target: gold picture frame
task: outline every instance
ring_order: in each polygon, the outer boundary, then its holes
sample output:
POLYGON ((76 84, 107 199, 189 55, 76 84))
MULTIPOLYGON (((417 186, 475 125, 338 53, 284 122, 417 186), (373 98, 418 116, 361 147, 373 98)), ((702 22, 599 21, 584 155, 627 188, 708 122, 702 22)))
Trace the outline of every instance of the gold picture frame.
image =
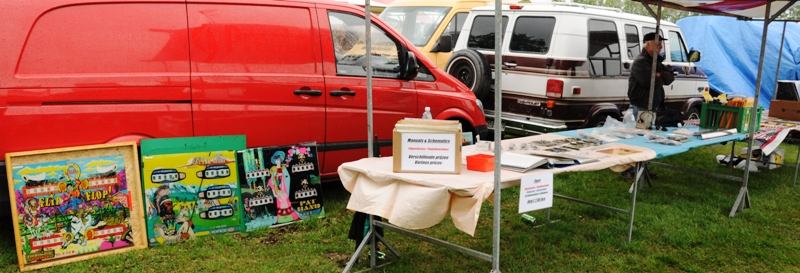
POLYGON ((13 227, 19 267, 21 271, 33 270, 147 247, 137 147, 135 142, 118 143, 11 153, 5 155, 13 227))

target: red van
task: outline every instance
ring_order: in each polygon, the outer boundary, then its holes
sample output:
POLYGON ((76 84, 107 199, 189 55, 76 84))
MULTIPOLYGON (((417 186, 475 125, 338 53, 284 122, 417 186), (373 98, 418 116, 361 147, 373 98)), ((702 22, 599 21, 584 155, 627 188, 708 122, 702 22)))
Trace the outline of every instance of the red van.
MULTIPOLYGON (((341 163, 366 156, 366 90, 363 10, 351 5, 329 1, 209 0, 174 1, 170 0, 53 0, 49 1, 0 1, 0 157, 9 152, 150 138, 242 134, 247 136, 248 146, 269 146, 314 141, 320 144, 320 161, 325 176, 333 176, 341 163)), ((447 74, 437 69, 409 42, 374 16, 372 38, 373 44, 375 133, 383 156, 391 154, 391 131, 396 121, 406 117, 420 117, 425 106, 430 106, 435 118, 461 121, 465 131, 481 132, 487 128, 479 103, 468 88, 447 74)))

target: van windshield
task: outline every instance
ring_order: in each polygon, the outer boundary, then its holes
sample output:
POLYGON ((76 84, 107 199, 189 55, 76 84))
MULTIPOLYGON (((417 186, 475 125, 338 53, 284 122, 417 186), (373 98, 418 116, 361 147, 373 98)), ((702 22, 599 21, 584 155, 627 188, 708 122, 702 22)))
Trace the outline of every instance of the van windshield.
POLYGON ((430 39, 435 30, 440 24, 450 9, 449 7, 388 7, 380 14, 380 18, 411 41, 414 45, 420 47, 425 45, 430 39))

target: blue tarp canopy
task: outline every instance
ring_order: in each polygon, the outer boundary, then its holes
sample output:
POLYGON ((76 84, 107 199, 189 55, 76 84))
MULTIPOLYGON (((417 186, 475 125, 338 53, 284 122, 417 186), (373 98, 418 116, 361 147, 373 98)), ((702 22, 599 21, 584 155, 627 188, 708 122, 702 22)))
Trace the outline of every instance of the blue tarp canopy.
MULTIPOLYGON (((681 19, 677 23, 686 37, 687 46, 701 51, 702 57, 698 65, 708 75, 709 85, 714 89, 733 96, 748 97, 754 96, 763 26, 763 21, 742 21, 731 17, 713 16, 695 16, 681 19)), ((775 21, 770 24, 766 45, 764 69, 759 101, 761 106, 768 107, 771 100, 775 93, 775 80, 783 22, 775 21)), ((779 80, 800 80, 800 23, 787 23, 781 63, 779 80)))

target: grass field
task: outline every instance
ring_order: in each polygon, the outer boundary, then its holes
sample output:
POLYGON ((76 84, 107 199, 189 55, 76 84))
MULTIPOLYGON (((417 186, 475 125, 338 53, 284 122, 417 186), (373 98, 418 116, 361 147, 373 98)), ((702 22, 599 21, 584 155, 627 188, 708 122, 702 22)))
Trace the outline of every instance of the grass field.
MULTIPOLYGON (((792 189, 791 182, 795 167, 787 167, 751 175, 750 191, 753 207, 731 219, 727 216, 739 188, 737 183, 655 167, 652 171, 657 174, 653 187, 642 186, 639 193, 633 242, 626 242, 627 215, 556 199, 552 215, 558 222, 535 229, 516 214, 518 191, 510 188, 502 192, 501 268, 503 272, 800 272, 800 190, 792 189)), ((135 251, 44 269, 40 272, 339 272, 355 246, 346 238, 352 213, 344 208, 349 195, 338 183, 328 183, 324 189, 327 218, 278 228, 246 233, 211 236, 180 244, 135 251)), ((489 272, 492 264, 388 232, 386 238, 400 251, 402 257, 376 272, 489 272)), ((616 173, 602 171, 556 175, 556 192, 626 208, 630 205, 629 184, 616 173)), ((423 233, 491 253, 491 201, 483 207, 476 237, 470 237, 455 229, 448 219, 423 233)), ((729 169, 717 165, 712 157, 729 151, 731 147, 715 146, 668 158, 666 162, 731 173, 729 169)), ((9 217, 5 216, 0 234, 0 272, 17 272, 16 255, 9 217)), ((792 166, 797 152, 795 146, 783 146, 792 166)), ((533 215, 542 220, 545 214, 538 212, 533 215)))

